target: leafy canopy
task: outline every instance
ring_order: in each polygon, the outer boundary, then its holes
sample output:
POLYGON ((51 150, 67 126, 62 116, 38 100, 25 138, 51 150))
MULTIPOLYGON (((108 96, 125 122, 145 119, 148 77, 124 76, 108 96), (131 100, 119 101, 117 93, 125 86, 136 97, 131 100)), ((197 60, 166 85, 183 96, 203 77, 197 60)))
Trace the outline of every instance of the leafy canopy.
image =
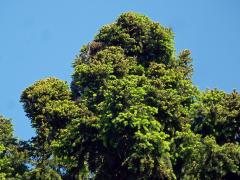
MULTIPOLYGON (((184 50, 177 55, 174 46, 174 35, 171 29, 165 27, 145 16, 134 12, 129 12, 121 14, 114 23, 102 27, 91 43, 82 47, 73 64, 74 71, 72 75, 71 87, 69 88, 66 82, 53 78, 48 78, 38 81, 23 91, 21 99, 25 111, 36 131, 36 136, 26 142, 21 142, 19 152, 12 151, 5 153, 7 147, 11 149, 12 145, 6 142, 0 145, 0 177, 12 177, 17 174, 27 179, 147 179, 227 179, 240 178, 240 149, 239 145, 240 135, 240 95, 235 91, 230 94, 217 90, 199 91, 197 87, 193 85, 191 77, 193 72, 191 54, 190 50, 184 50), (11 161, 11 158, 24 151, 27 155, 26 161, 19 161, 18 166, 22 167, 21 171, 17 171, 11 161)), ((12 137, 11 125, 8 124, 3 137, 12 137)), ((0 125, 5 127, 4 122, 0 125)))

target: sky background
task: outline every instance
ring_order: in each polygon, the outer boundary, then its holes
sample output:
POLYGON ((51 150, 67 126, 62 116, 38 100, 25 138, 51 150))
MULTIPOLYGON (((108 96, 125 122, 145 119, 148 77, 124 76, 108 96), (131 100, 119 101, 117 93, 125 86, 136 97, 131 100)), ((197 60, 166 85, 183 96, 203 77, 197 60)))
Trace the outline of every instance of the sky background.
POLYGON ((37 80, 52 76, 71 82, 71 75, 73 71, 71 66, 82 45, 87 43, 93 39, 101 26, 113 22, 121 13, 129 11, 135 11, 146 15, 155 21, 159 22, 163 25, 172 28, 175 33, 175 42, 177 54, 180 50, 187 49, 191 49, 194 67, 194 71, 193 82, 202 90, 209 88, 216 88, 231 92, 234 88, 240 91, 240 20, 240 0, 228 0, 149 0, 90 0, 86 1, 76 0, 43 0, 39 1, 25 0, 0 0, 0 109, 0 113, 6 117, 12 118, 16 136, 22 139, 28 139, 34 135, 34 131, 31 127, 29 119, 26 117, 19 99, 22 91, 37 80))

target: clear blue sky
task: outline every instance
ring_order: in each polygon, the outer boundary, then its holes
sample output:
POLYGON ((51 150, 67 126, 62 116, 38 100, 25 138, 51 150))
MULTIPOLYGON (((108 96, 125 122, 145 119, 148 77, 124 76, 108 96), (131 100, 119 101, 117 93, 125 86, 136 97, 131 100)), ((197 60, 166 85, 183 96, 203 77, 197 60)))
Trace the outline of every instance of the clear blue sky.
POLYGON ((0 93, 0 113, 7 117, 12 117, 16 135, 20 138, 27 139, 33 135, 33 129, 31 129, 30 122, 25 116, 22 106, 19 102, 19 98, 22 91, 37 80, 47 77, 53 76, 70 82, 73 70, 71 64, 82 45, 90 42, 101 26, 112 22, 122 13, 128 11, 135 11, 144 14, 166 26, 173 28, 175 35, 176 48, 177 52, 183 49, 191 49, 195 70, 193 79, 195 84, 201 89, 210 88, 218 88, 229 92, 234 88, 240 91, 240 19, 240 0, 234 0, 229 1, 225 0, 145 0, 90 0, 86 1, 74 0, 43 0, 39 1, 27 0, 0 0, 0 80, 1 84, 0 93))

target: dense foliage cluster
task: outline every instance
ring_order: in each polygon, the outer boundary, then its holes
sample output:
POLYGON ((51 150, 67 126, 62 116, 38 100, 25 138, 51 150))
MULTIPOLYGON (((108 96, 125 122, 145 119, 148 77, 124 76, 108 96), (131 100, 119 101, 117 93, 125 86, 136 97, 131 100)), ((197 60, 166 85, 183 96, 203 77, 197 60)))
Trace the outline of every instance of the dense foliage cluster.
POLYGON ((21 98, 25 111, 36 131, 36 136, 26 142, 19 141, 12 136, 12 126, 9 120, 0 117, 0 179, 117 179, 121 180, 132 179, 230 179, 240 178, 240 96, 235 90, 229 94, 215 89, 202 92, 193 84, 191 78, 193 70, 191 63, 190 50, 184 50, 177 55, 174 48, 174 36, 172 30, 152 21, 148 17, 135 13, 129 12, 121 15, 114 23, 104 26, 95 37, 93 41, 83 47, 73 63, 74 71, 72 77, 71 89, 64 81, 53 78, 49 78, 38 81, 23 91, 21 98))

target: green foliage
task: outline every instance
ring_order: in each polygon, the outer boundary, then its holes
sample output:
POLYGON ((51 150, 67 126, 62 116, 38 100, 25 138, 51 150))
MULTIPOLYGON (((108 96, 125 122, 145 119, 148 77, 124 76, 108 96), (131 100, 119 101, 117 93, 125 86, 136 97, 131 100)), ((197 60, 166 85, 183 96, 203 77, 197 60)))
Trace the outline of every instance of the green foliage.
POLYGON ((120 16, 115 23, 108 25, 104 26, 96 37, 96 41, 103 43, 104 46, 118 46, 124 49, 127 56, 137 57, 141 63, 148 63, 148 61, 152 61, 161 62, 167 64, 172 60, 174 53, 173 33, 170 29, 162 27, 159 23, 153 22, 147 17, 133 12, 128 12, 130 13, 125 13, 120 16))
POLYGON ((230 94, 224 93, 223 91, 219 91, 215 89, 216 90, 207 90, 206 92, 202 93, 197 104, 194 107, 194 121, 192 125, 192 129, 196 132, 201 134, 204 136, 211 135, 215 136, 218 143, 221 144, 232 142, 239 142, 240 140, 240 96, 235 90, 230 94))
POLYGON ((20 151, 20 145, 18 141, 13 137, 13 130, 11 122, 9 119, 6 119, 1 116, 0 117, 0 135, 1 133, 0 140, 0 179, 6 180, 9 179, 21 179, 23 174, 27 171, 27 168, 25 164, 26 162, 26 154, 24 151, 20 151))
POLYGON ((175 172, 178 172, 178 179, 222 179, 232 175, 238 176, 240 175, 240 171, 239 167, 240 163, 240 145, 231 143, 226 143, 222 146, 217 144, 214 137, 210 136, 206 136, 205 138, 201 138, 200 134, 194 134, 188 126, 183 132, 179 132, 172 143, 175 153, 173 157, 175 163, 174 164, 175 172))
POLYGON ((1 118, 0 130, 3 135, 0 138, 0 179, 84 179, 138 179, 142 180, 153 179, 229 179, 240 178, 240 144, 240 95, 235 91, 230 94, 217 90, 208 90, 201 93, 193 84, 191 78, 193 70, 190 50, 183 50, 177 57, 174 47, 173 32, 145 16, 131 12, 121 14, 114 23, 104 26, 89 44, 83 46, 73 65, 74 69, 70 90, 66 82, 53 78, 49 78, 38 81, 22 92, 21 101, 25 111, 36 131, 36 136, 26 142, 19 143, 12 135, 12 126, 8 120, 1 118))
POLYGON ((66 148, 67 147, 64 143, 72 142, 73 134, 78 134, 77 140, 74 140, 74 146, 80 147, 84 151, 78 152, 74 152, 73 159, 77 156, 85 156, 91 158, 79 158, 82 162, 76 164, 83 164, 84 160, 88 162, 90 171, 95 172, 96 179, 104 177, 108 179, 117 178, 138 178, 146 179, 151 178, 159 179, 163 178, 174 179, 175 176, 172 169, 169 151, 169 140, 175 134, 176 130, 181 130, 185 123, 190 122, 189 111, 190 107, 197 93, 197 89, 191 84, 191 77, 192 69, 191 64, 190 51, 184 50, 177 59, 174 57, 175 53, 173 45, 173 33, 168 29, 164 28, 157 23, 152 22, 149 18, 135 13, 125 13, 119 17, 115 23, 103 27, 92 43, 82 49, 74 64, 75 70, 73 76, 73 81, 71 86, 74 96, 74 100, 89 111, 91 115, 87 117, 83 117, 78 122, 77 128, 69 126, 67 129, 71 129, 71 133, 68 135, 64 132, 64 138, 57 144, 66 148), (81 126, 94 132, 91 138, 86 134, 90 131, 79 131, 81 126), (88 118, 94 119, 94 123, 85 123, 88 118), (89 151, 82 142, 87 143, 91 150, 89 151))
POLYGON ((53 153, 51 146, 51 142, 58 137, 60 130, 65 127, 67 123, 71 120, 78 117, 79 108, 71 99, 71 93, 66 83, 62 81, 55 78, 49 78, 38 81, 23 92, 21 98, 21 102, 23 103, 25 111, 30 119, 31 119, 32 125, 36 130, 36 137, 33 137, 29 143, 28 150, 31 156, 31 165, 37 167, 30 171, 28 175, 31 179, 38 179, 42 177, 45 179, 50 179, 54 178, 59 179, 63 170, 65 169, 64 163, 61 163, 58 159, 53 153))

